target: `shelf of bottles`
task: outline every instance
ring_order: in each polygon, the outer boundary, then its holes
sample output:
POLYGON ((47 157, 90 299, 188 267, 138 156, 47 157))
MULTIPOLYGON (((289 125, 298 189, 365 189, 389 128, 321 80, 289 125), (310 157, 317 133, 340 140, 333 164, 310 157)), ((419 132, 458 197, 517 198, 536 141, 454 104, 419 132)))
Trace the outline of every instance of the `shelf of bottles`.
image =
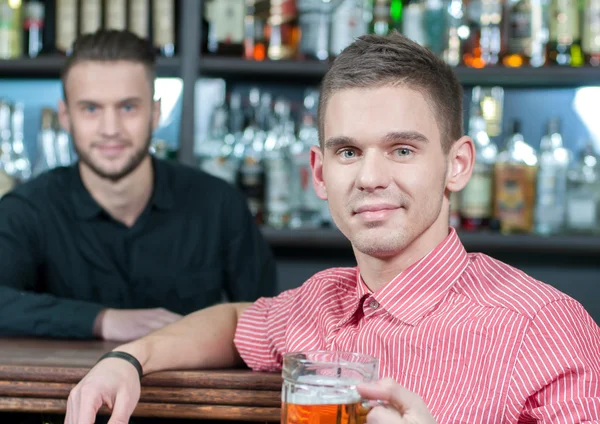
MULTIPOLYGON (((510 235, 513 245, 528 246, 539 244, 542 250, 571 245, 583 250, 600 252, 600 237, 588 237, 600 234, 600 158, 591 143, 581 151, 572 152, 563 147, 560 118, 555 117, 545 123, 547 130, 537 151, 521 135, 521 121, 512 122, 510 134, 501 143, 504 101, 504 89, 499 86, 475 86, 471 93, 468 124, 468 133, 475 143, 477 158, 472 177, 465 188, 451 197, 451 224, 475 244, 488 240, 495 244, 498 237, 510 235), (560 237, 548 245, 548 236, 560 237)), ((318 144, 317 114, 318 90, 307 88, 302 102, 297 104, 285 98, 275 97, 270 93, 253 86, 246 97, 237 92, 230 93, 228 102, 223 99, 213 111, 207 137, 198 143, 197 158, 199 166, 207 172, 238 186, 247 196, 251 212, 273 242, 278 244, 283 236, 300 245, 311 240, 318 246, 343 246, 346 241, 334 228, 326 202, 319 199, 313 189, 309 161, 310 148, 318 144)))
POLYGON ((396 30, 434 51, 453 67, 464 85, 538 86, 571 86, 600 83, 600 11, 600 0, 509 0, 269 0, 212 0, 205 2, 206 33, 200 70, 204 75, 233 76, 268 76, 320 78, 324 75, 331 60, 358 36, 368 33, 385 34, 396 30))
POLYGON ((177 76, 179 72, 179 60, 176 56, 175 22, 176 18, 175 0, 55 0, 49 1, 27 0, 0 0, 0 77, 58 77, 75 39, 79 35, 93 32, 99 28, 120 29, 126 28, 143 37, 150 39, 159 56, 157 63, 157 73, 162 76, 177 76))

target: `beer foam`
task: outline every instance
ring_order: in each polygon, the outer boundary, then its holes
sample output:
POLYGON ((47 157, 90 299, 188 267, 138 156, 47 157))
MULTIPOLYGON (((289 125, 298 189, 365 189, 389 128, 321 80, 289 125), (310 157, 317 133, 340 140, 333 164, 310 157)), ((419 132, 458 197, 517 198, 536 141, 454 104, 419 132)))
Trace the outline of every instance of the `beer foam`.
POLYGON ((354 386, 360 382, 354 379, 329 377, 320 375, 309 375, 299 377, 297 381, 291 384, 283 384, 284 396, 287 389, 287 402, 302 405, 348 404, 356 403, 361 400, 360 396, 354 386))

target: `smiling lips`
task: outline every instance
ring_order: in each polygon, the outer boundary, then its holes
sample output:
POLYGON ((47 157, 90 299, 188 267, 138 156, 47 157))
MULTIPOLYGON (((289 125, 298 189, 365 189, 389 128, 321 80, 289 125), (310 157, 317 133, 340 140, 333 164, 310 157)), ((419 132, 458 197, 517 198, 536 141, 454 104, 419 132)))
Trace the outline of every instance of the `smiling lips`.
POLYGON ((102 143, 95 146, 104 156, 110 157, 114 157, 119 155, 122 151, 126 149, 127 144, 123 143, 102 143))
POLYGON ((400 208, 400 206, 394 204, 384 203, 378 204, 370 204, 361 206, 353 210, 353 215, 359 216, 363 219, 367 221, 379 221, 383 220, 387 218, 396 210, 400 208))

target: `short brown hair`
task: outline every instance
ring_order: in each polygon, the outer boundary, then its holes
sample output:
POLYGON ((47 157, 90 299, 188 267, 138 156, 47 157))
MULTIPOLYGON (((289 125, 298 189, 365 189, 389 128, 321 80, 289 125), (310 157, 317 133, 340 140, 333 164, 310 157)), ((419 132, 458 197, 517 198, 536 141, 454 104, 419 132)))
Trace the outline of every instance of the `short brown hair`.
POLYGON ((442 149, 447 153, 454 142, 463 136, 463 89, 451 67, 430 51, 397 32, 386 36, 366 35, 360 37, 343 51, 334 61, 322 82, 319 103, 319 139, 322 147, 323 143, 324 120, 325 112, 329 99, 338 91, 354 88, 375 88, 388 85, 395 86, 404 86, 421 92, 432 107, 437 116, 441 138, 442 149))
POLYGON ((96 32, 82 35, 74 42, 71 54, 67 57, 66 62, 61 74, 61 78, 63 86, 63 94, 65 101, 67 100, 66 91, 66 79, 71 68, 78 63, 88 61, 112 62, 115 61, 127 61, 137 63, 144 65, 148 73, 153 98, 155 73, 154 67, 156 59, 156 54, 148 40, 139 37, 130 31, 124 30, 111 30, 101 29, 96 32))

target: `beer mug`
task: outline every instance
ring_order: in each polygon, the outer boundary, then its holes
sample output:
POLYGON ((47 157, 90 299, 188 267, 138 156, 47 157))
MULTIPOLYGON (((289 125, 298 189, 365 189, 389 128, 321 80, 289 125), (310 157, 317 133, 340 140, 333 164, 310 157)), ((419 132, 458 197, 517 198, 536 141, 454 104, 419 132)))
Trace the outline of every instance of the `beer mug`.
POLYGON ((370 409, 369 404, 365 404, 356 389, 356 384, 373 381, 378 378, 378 360, 371 356, 355 353, 314 351, 312 352, 297 352, 285 354, 283 358, 282 416, 280 424, 363 424, 366 420, 366 415, 370 409))

